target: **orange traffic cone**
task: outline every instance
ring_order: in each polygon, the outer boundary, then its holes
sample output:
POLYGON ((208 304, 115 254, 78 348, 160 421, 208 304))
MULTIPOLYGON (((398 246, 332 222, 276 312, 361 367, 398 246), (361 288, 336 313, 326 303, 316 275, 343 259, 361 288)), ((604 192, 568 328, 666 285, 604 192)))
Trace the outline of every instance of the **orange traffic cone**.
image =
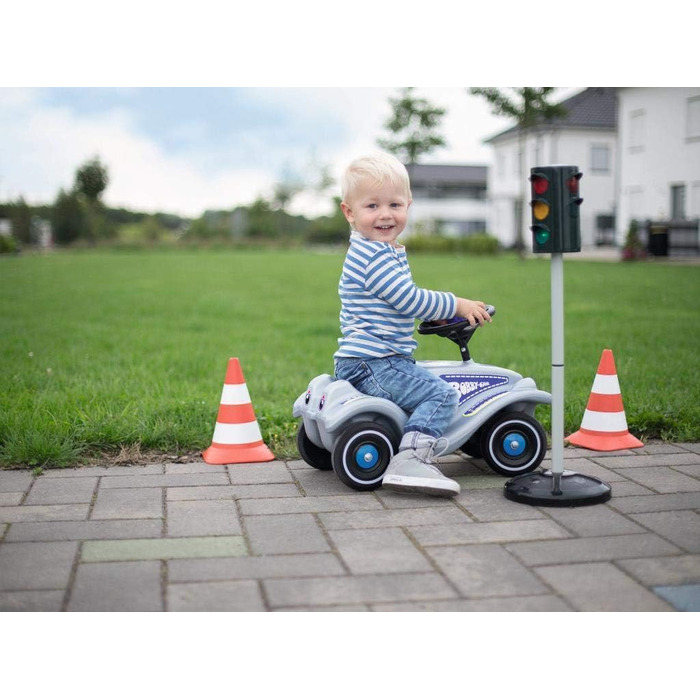
POLYGON ((212 443, 210 447, 202 453, 204 461, 210 464, 229 464, 271 461, 275 459, 274 455, 264 444, 238 358, 230 358, 229 361, 212 443))
POLYGON ((565 439, 571 444, 598 451, 610 451, 642 447, 643 443, 629 433, 612 351, 604 349, 580 429, 565 439))

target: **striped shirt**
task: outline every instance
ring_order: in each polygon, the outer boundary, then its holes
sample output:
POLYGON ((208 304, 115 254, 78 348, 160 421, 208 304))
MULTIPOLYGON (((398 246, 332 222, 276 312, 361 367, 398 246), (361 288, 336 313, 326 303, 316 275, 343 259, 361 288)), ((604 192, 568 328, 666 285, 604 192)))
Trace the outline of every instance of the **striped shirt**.
POLYGON ((353 230, 350 239, 350 246, 345 259, 338 288, 341 302, 340 325, 342 335, 335 357, 349 357, 372 358, 400 354, 411 355, 417 346, 413 336, 415 319, 434 320, 450 318, 456 314, 456 299, 452 293, 431 291, 417 287, 413 282, 404 247, 367 239, 353 230))

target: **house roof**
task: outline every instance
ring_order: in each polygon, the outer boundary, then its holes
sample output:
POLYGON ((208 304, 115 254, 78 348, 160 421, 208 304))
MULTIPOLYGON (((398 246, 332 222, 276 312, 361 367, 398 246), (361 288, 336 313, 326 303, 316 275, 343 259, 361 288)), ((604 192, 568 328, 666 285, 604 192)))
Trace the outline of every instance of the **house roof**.
MULTIPOLYGON (((615 129, 617 125, 617 88, 611 87, 592 87, 585 90, 559 103, 559 104, 567 109, 567 116, 547 121, 546 126, 551 129, 581 128, 592 129, 615 129)), ((484 141, 490 143, 515 134, 519 131, 519 127, 516 125, 484 141)))
POLYGON ((424 164, 414 164, 406 164, 412 185, 453 184, 463 185, 467 184, 484 185, 487 180, 487 166, 424 164))

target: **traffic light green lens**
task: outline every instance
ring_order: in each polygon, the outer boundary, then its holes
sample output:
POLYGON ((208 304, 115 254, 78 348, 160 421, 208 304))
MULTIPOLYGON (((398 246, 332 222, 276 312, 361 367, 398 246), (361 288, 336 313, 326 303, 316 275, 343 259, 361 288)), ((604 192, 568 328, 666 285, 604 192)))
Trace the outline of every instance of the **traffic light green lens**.
POLYGON ((542 229, 538 229, 535 233, 535 237, 538 244, 542 245, 548 241, 550 237, 550 232, 546 230, 542 229))

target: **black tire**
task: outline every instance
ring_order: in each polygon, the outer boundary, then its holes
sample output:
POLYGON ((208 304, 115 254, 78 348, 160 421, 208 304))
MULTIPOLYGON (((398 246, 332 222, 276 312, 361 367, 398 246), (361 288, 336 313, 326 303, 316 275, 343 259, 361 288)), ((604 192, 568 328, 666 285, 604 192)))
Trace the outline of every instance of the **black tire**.
POLYGON ((379 424, 370 422, 353 423, 342 433, 333 449, 332 458, 333 469, 338 477, 344 484, 357 491, 369 491, 377 489, 381 484, 382 478, 391 459, 397 450, 397 443, 392 433, 379 424))
POLYGON ((483 427, 480 446, 484 460, 497 473, 505 476, 512 477, 534 471, 541 463, 546 453, 547 445, 546 433, 538 421, 526 414, 512 411, 496 415, 483 427))
POLYGON ((317 446, 311 442, 307 435, 302 421, 297 434, 297 448, 303 460, 314 468, 321 470, 332 470, 332 461, 330 452, 317 446))
POLYGON ((481 448, 480 442, 481 438, 481 431, 477 431, 477 433, 473 435, 461 446, 460 450, 472 458, 482 458, 483 454, 481 448))

